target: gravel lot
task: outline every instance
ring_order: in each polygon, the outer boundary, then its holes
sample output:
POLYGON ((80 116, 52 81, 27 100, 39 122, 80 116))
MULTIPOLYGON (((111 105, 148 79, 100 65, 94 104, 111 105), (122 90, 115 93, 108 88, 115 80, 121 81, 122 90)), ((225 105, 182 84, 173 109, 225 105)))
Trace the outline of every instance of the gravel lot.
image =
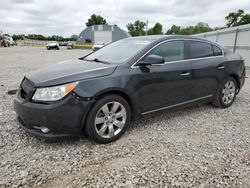
POLYGON ((15 96, 6 94, 8 90, 17 88, 25 73, 31 70, 36 69, 50 63, 54 63, 62 60, 80 57, 89 52, 88 50, 70 50, 62 49, 58 51, 54 50, 48 51, 44 48, 34 47, 12 47, 8 48, 0 48, 0 63, 1 67, 0 84, 0 187, 78 187, 82 186, 91 187, 115 186, 128 187, 161 187, 165 186, 174 187, 250 187, 250 80, 246 79, 245 85, 232 107, 225 109, 220 109, 207 105, 196 106, 188 109, 171 112, 160 112, 146 116, 136 122, 132 122, 131 126, 123 137, 117 141, 106 145, 99 145, 91 142, 85 138, 74 139, 50 143, 32 136, 17 127, 15 120, 15 113, 13 109, 13 100, 15 96))

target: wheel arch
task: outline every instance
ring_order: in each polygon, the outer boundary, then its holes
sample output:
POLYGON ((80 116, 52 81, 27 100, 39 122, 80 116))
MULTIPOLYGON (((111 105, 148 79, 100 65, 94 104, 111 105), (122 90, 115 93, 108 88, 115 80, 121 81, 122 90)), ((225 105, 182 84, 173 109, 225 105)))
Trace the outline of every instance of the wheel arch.
MULTIPOLYGON (((138 110, 137 112, 136 108, 137 110, 136 105, 134 101, 129 95, 127 92, 120 89, 115 88, 115 89, 104 90, 100 92, 97 93, 93 98, 94 101, 96 101, 100 98, 106 95, 115 94, 120 96, 124 98, 128 103, 130 107, 131 113, 131 118, 132 120, 137 118, 139 115, 138 110)), ((87 117, 93 105, 92 105, 88 111, 84 119, 82 120, 81 125, 81 130, 84 130, 85 125, 87 117)))
POLYGON ((113 88, 115 89, 105 90, 96 94, 94 98, 96 100, 97 100, 102 97, 106 95, 115 94, 120 96, 124 98, 128 103, 130 107, 131 113, 131 119, 135 119, 134 118, 136 115, 136 110, 135 106, 136 106, 134 101, 127 92, 118 88, 113 88))
POLYGON ((230 74, 229 76, 235 79, 237 86, 237 90, 241 89, 240 88, 240 78, 235 74, 230 74))

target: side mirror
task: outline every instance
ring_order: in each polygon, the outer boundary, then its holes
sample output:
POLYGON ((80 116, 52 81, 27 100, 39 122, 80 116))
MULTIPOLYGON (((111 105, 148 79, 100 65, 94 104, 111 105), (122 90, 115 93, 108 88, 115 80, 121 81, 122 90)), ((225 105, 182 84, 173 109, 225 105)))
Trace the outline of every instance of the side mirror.
POLYGON ((144 61, 139 62, 137 65, 141 66, 154 65, 161 65, 165 63, 165 59, 163 57, 156 55, 151 55, 147 56, 144 60, 144 61))

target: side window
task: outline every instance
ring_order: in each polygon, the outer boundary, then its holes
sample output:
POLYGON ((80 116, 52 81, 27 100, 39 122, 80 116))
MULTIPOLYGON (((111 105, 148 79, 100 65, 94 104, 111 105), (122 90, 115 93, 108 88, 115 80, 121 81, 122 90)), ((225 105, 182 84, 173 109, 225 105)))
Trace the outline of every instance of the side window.
POLYGON ((164 58, 166 62, 176 61, 185 59, 184 50, 184 42, 182 41, 171 41, 163 43, 156 47, 147 54, 150 55, 156 55, 160 56, 164 58))
POLYGON ((222 50, 218 47, 214 45, 213 44, 213 48, 214 56, 218 56, 222 55, 222 50))
POLYGON ((197 41, 189 41, 189 51, 191 60, 193 58, 199 58, 212 56, 214 55, 212 47, 212 45, 208 43, 197 41))

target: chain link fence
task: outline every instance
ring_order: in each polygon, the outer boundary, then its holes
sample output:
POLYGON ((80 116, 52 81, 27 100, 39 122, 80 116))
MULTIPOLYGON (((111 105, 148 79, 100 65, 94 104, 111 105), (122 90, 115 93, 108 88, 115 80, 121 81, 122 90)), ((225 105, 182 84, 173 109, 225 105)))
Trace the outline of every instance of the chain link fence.
MULTIPOLYGON (((16 42, 18 46, 28 46, 39 47, 46 46, 50 41, 37 40, 29 39, 24 38, 23 40, 17 40, 16 42)), ((90 44, 76 44, 76 42, 74 41, 67 41, 66 44, 67 43, 73 46, 73 48, 90 48, 94 45, 90 44)), ((61 43, 66 43, 65 42, 63 42, 61 43)))

